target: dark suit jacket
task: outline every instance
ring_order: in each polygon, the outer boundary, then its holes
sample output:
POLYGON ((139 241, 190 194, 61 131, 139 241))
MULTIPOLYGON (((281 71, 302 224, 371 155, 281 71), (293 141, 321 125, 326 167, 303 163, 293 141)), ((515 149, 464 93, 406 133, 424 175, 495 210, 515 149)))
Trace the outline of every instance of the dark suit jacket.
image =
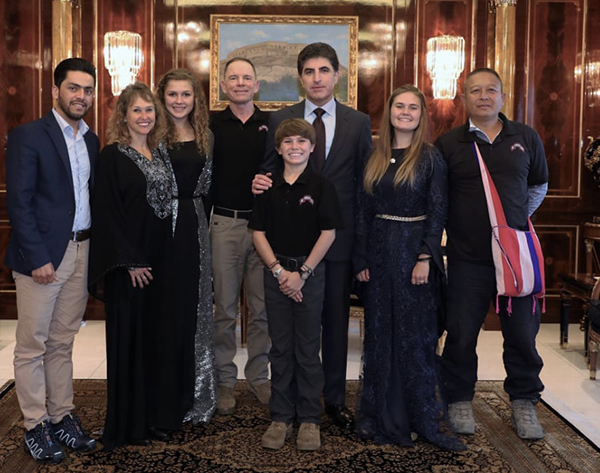
MULTIPOLYGON (((334 186, 337 192, 344 219, 344 229, 336 231, 336 238, 325 258, 330 261, 351 261, 353 240, 356 187, 362 180, 362 167, 372 146, 372 139, 370 119, 366 114, 336 102, 336 122, 334 138, 328 155, 322 173, 334 186)), ((272 113, 269 122, 265 159, 262 168, 262 172, 279 172, 284 166, 281 158, 274 148, 274 136, 277 126, 284 120, 290 118, 304 118, 305 101, 272 113)))
MULTIPOLYGON (((57 269, 61 262, 69 241, 75 214, 75 202, 73 180, 66 142, 58 123, 52 112, 41 118, 14 129, 9 135, 7 143, 6 171, 7 189, 7 209, 12 229, 4 264, 22 274, 31 275, 31 271, 51 262, 57 269)), ((90 184, 93 178, 93 173, 99 150, 99 138, 89 130, 84 137, 89 154, 91 171, 90 184)))

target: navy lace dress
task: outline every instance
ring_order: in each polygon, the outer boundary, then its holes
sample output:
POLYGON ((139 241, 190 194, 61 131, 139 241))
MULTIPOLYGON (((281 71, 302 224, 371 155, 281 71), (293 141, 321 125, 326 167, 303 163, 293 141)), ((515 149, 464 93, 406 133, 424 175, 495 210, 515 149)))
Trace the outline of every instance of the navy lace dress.
POLYGON ((427 145, 420 161, 414 188, 409 185, 393 186, 394 175, 404 156, 403 150, 394 150, 392 163, 381 181, 375 186, 373 195, 368 195, 361 186, 358 192, 357 227, 357 269, 370 268, 370 282, 363 284, 363 298, 365 309, 365 329, 362 392, 356 418, 358 436, 382 444, 396 444, 402 446, 412 446, 411 432, 439 447, 449 450, 463 450, 465 446, 452 431, 447 419, 445 404, 441 396, 438 378, 436 354, 442 277, 441 238, 447 211, 447 172, 444 160, 433 147, 427 145), (420 252, 433 256, 428 285, 411 285, 411 275, 420 252), (403 221, 377 217, 377 215, 408 217, 428 216, 425 220, 403 221))

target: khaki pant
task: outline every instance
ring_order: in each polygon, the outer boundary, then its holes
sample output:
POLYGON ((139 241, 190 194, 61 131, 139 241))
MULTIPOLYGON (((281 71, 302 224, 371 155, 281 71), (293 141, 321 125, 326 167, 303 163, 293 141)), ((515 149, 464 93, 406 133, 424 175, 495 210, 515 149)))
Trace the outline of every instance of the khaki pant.
POLYGON ((244 372, 249 384, 256 387, 268 381, 268 354, 271 347, 264 304, 263 265, 253 245, 251 232, 247 227, 248 221, 244 219, 236 219, 213 214, 211 228, 212 267, 213 271, 215 309, 214 322, 215 364, 218 384, 234 388, 237 378, 237 367, 233 361, 237 351, 236 338, 236 325, 241 284, 245 281, 249 314, 247 339, 248 359, 244 372))
POLYGON ((48 419, 55 424, 74 409, 72 380, 73 374, 72 352, 75 336, 79 330, 88 299, 87 282, 89 240, 82 242, 70 241, 62 261, 56 271, 59 281, 46 285, 36 284, 31 277, 13 271, 17 290, 17 302, 18 318, 14 356, 15 379, 18 399, 24 418, 24 425, 27 430, 48 419), (46 409, 46 394, 48 398, 48 404, 46 409))

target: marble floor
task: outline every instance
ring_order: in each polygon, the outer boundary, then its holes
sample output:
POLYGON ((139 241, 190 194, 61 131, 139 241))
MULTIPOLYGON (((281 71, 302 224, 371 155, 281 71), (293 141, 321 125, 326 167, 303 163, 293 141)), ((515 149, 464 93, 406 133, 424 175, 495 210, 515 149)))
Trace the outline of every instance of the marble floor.
MULTIPOLYGON (((577 324, 570 326, 569 348, 561 349, 559 343, 559 329, 557 324, 543 324, 537 339, 538 350, 545 363, 541 376, 546 388, 543 394, 543 400, 574 426, 593 443, 600 447, 600 371, 596 381, 590 380, 584 357, 584 337, 577 324)), ((106 378, 104 323, 100 321, 90 321, 83 324, 80 332, 76 339, 74 350, 74 378, 106 378)), ((502 346, 501 332, 481 330, 478 346, 479 366, 479 380, 502 380, 505 376, 501 358, 502 346)), ((0 320, 0 386, 13 377, 12 361, 15 342, 15 332, 16 320, 0 320)), ((357 379, 359 374, 361 347, 358 320, 351 319, 347 379, 357 379)), ((240 348, 236 357, 237 366, 243 366, 247 350, 240 348)), ((243 377, 243 369, 238 372, 243 377)))

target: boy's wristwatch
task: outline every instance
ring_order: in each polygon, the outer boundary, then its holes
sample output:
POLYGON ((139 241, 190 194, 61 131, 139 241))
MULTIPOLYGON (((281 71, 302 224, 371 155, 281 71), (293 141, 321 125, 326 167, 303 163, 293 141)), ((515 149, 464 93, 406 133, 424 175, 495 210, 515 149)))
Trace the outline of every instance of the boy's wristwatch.
POLYGON ((277 270, 271 272, 275 278, 278 278, 282 272, 283 271, 283 267, 280 266, 277 270))

